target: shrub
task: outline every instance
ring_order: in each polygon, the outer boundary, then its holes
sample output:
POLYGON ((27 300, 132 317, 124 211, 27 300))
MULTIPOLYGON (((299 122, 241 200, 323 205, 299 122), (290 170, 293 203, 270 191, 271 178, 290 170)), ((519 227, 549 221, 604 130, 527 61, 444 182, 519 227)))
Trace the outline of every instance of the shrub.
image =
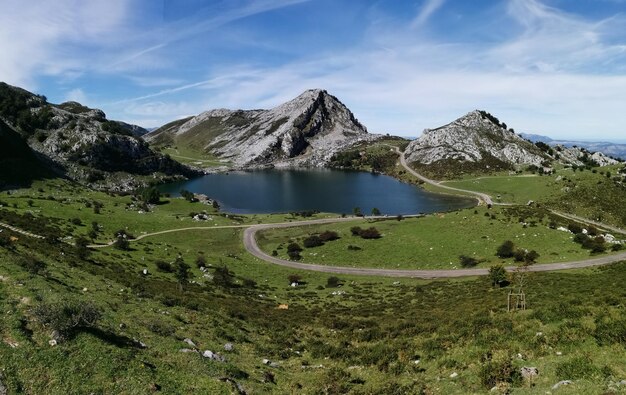
POLYGON ((122 236, 118 236, 114 242, 113 244, 114 248, 124 251, 126 251, 130 250, 130 245, 129 241, 126 237, 122 236))
POLYGON ((213 280, 214 284, 223 287, 231 287, 234 283, 234 274, 224 265, 215 268, 213 275, 213 280))
POLYGON ((324 243, 319 236, 315 235, 312 235, 303 240, 303 243, 304 247, 308 248, 312 248, 320 246, 322 246, 324 243))
POLYGON ((350 245, 348 245, 347 249, 350 251, 358 251, 362 250, 362 248, 358 246, 350 245))
POLYGON ((513 242, 509 240, 508 240, 503 243, 503 244, 499 246, 497 250, 496 255, 501 258, 510 258, 514 256, 515 246, 513 242))
POLYGON ((83 329, 92 328, 96 326, 102 315, 101 310, 91 302, 75 301, 64 300, 56 303, 47 304, 43 303, 36 306, 33 311, 33 315, 38 322, 45 327, 59 333, 62 338, 68 338, 78 331, 83 329))
POLYGON ((356 226, 350 228, 351 234, 354 236, 359 236, 363 228, 356 226))
POLYGON ((585 234, 581 232, 576 234, 575 235, 573 239, 574 242, 582 245, 586 243, 588 241, 589 237, 585 234))
POLYGON ((515 261, 518 262, 522 262, 525 260, 526 256, 526 251, 522 249, 516 249, 513 255, 515 261))
POLYGON ((76 217, 77 218, 73 218, 69 221, 74 225, 78 226, 82 225, 82 223, 81 219, 76 217))
POLYGON ((381 235, 379 231, 374 227, 370 227, 370 228, 362 230, 360 233, 361 238, 366 239, 377 239, 381 237, 381 235))
POLYGON ((333 231, 327 231, 329 230, 322 232, 319 236, 319 237, 323 242, 332 241, 336 240, 340 238, 337 232, 333 231))
POLYGON ((537 251, 533 250, 527 252, 525 258, 525 263, 527 264, 531 264, 536 262, 536 261, 540 256, 540 255, 537 251))
POLYGON ((330 276, 332 277, 328 277, 326 287, 331 288, 337 287, 343 284, 343 281, 339 278, 335 276, 330 276))
POLYGON ((503 360, 491 360, 485 363, 481 368, 479 374, 480 380, 484 387, 490 389, 499 383, 508 383, 514 386, 520 384, 522 380, 521 374, 518 368, 515 367, 510 359, 505 359, 503 360))
POLYGON ((243 279, 243 286, 247 288, 256 288, 257 283, 254 280, 246 278, 247 279, 243 279))
POLYGON ((621 244, 613 244, 611 248, 612 251, 614 252, 621 251, 623 249, 623 245, 621 244))
POLYGON ((155 265, 158 271, 166 273, 172 273, 174 270, 173 266, 169 263, 165 261, 161 260, 157 260, 156 262, 155 260, 155 265))
POLYGON ((196 259, 195 262, 196 266, 199 268, 205 267, 207 266, 207 262, 206 258, 203 254, 199 254, 196 259))
POLYGON ((491 267, 490 267, 488 276, 492 286, 501 285, 506 281, 507 277, 505 268, 501 265, 495 265, 491 267))
POLYGON ((475 267, 478 263, 479 263, 477 259, 469 256, 464 255, 460 255, 462 256, 459 256, 460 265, 465 268, 475 267))
POLYGON ((292 283, 298 284, 301 282, 302 278, 300 275, 296 274, 291 274, 288 276, 288 280, 290 284, 294 284, 292 283))
POLYGON ((172 325, 165 322, 161 319, 153 319, 146 323, 146 327, 152 332, 158 335, 166 337, 172 335, 176 332, 176 328, 172 325))
POLYGON ((287 248, 287 253, 291 260, 297 260, 301 259, 301 255, 300 254, 302 250, 302 246, 301 248, 297 243, 290 243, 287 248))
POLYGON ((47 265, 46 263, 42 261, 31 255, 27 255, 21 257, 18 262, 19 265, 33 275, 37 275, 42 273, 46 269, 47 265))
POLYGON ((556 369, 555 368, 557 377, 566 377, 569 379, 590 379, 597 375, 600 371, 593 363, 588 356, 579 356, 581 357, 576 357, 564 362, 557 364, 556 369))
POLYGON ((580 225, 576 223, 571 223, 569 224, 568 225, 568 231, 569 229, 572 233, 577 234, 582 233, 583 230, 581 225, 580 225))

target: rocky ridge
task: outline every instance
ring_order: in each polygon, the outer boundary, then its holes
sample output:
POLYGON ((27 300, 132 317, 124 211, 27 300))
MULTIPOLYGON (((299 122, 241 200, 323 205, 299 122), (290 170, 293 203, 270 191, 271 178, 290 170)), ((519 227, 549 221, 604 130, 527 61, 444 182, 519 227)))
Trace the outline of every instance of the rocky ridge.
POLYGON ((137 180, 135 176, 145 176, 156 181, 164 179, 191 176, 198 173, 171 159, 152 150, 145 141, 134 135, 143 129, 117 121, 107 120, 105 114, 101 110, 89 108, 75 102, 68 102, 57 105, 48 103, 45 98, 6 84, 0 84, 0 120, 20 137, 37 156, 46 162, 46 166, 59 173, 75 180, 85 182, 94 187, 118 190, 128 190, 145 183, 137 180))
POLYGON ((488 158, 494 158, 500 161, 514 165, 526 164, 539 166, 546 159, 546 155, 532 143, 515 134, 513 130, 507 129, 505 124, 501 124, 496 118, 483 111, 475 110, 447 125, 434 129, 426 129, 420 137, 410 143, 406 150, 407 161, 429 165, 439 161, 448 160, 475 162, 480 162, 488 158))
POLYGON ((229 160, 236 167, 274 166, 279 167, 320 167, 326 165, 334 154, 360 142, 376 140, 379 136, 370 134, 347 107, 336 98, 324 90, 314 89, 306 91, 294 99, 269 110, 234 110, 222 109, 210 110, 188 120, 171 123, 148 134, 144 138, 152 144, 169 144, 182 145, 229 160))

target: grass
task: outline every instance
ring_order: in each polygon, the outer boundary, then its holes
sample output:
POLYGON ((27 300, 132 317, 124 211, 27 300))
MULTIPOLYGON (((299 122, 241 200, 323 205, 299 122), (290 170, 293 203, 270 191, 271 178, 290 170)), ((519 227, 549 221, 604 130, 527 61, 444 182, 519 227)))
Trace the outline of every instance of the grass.
MULTIPOLYGON (((132 243, 130 252, 104 248, 83 259, 71 245, 21 237, 18 241, 0 248, 0 369, 9 393, 150 393, 159 388, 162 393, 197 393, 230 394, 237 390, 228 380, 234 380, 249 393, 357 394, 430 393, 486 393, 495 383, 517 394, 546 393, 559 380, 574 379, 574 384, 557 390, 563 393, 590 394, 609 392, 626 376, 626 347, 624 309, 626 263, 591 269, 529 275, 525 289, 529 308, 526 312, 506 313, 507 288, 492 288, 486 278, 465 278, 446 281, 340 276, 342 287, 327 288, 328 273, 301 272, 268 264, 246 254, 241 241, 241 229, 190 230, 150 237, 132 243), (74 337, 50 347, 50 329, 42 327, 33 314, 34 306, 65 299, 94 302, 104 315, 94 330, 78 330, 74 337), (174 274, 157 272, 155 260, 173 261, 179 254, 191 267, 192 278, 181 293, 174 274), (196 353, 181 353, 185 338, 191 338, 201 351, 211 350, 227 357, 226 363, 207 360, 196 353), (36 276, 16 263, 29 254, 46 263, 46 269, 36 276), (540 373, 531 386, 517 379, 513 373, 523 366, 536 366, 540 373), (226 265, 234 277, 232 286, 223 286, 212 278, 219 265, 226 265), (195 267, 194 260, 201 251, 210 266, 206 273, 195 267), (302 276, 301 286, 291 288, 286 277, 295 273, 302 276), (262 363, 264 357, 278 363, 275 368, 262 363), (234 352, 223 350, 226 342, 234 343, 234 352), (278 304, 288 304, 289 310, 277 310, 278 304), (143 349, 134 339, 147 345, 143 349)), ((489 211, 497 218, 485 217, 486 208, 400 221, 386 221, 362 225, 379 227, 384 237, 366 241, 346 234, 351 224, 318 227, 339 231, 342 238, 317 248, 338 248, 332 262, 343 259, 341 245, 364 243, 360 256, 364 261, 377 254, 387 262, 404 248, 436 263, 436 254, 458 259, 452 247, 468 255, 467 246, 475 247, 477 255, 492 259, 496 246, 508 236, 524 248, 536 248, 545 259, 552 253, 589 255, 563 233, 546 228, 548 214, 528 207, 497 207, 489 211), (518 217, 538 223, 523 229, 518 217), (443 240, 450 244, 450 248, 430 251, 443 240)), ((83 234, 93 219, 103 226, 101 242, 120 226, 135 234, 174 227, 207 226, 190 220, 188 213, 207 208, 215 223, 232 224, 233 219, 220 216, 208 207, 173 198, 144 215, 126 207, 131 198, 89 191, 59 180, 34 183, 33 187, 0 196, 19 216, 32 211, 39 220, 59 227, 65 236, 83 234), (83 199, 101 201, 104 205, 100 215, 85 206, 83 199), (78 216, 85 226, 70 224, 78 216)), ((242 216, 242 224, 298 220, 286 215, 242 216)), ((283 230, 287 233, 319 231, 307 228, 283 230)))
POLYGON ((161 153, 165 154, 182 163, 202 168, 213 167, 228 166, 230 162, 226 160, 220 159, 212 154, 200 152, 198 150, 190 149, 185 146, 177 147, 166 147, 161 149, 161 153))
POLYGON ((447 181, 442 183, 442 185, 469 190, 484 192, 490 195, 496 203, 503 202, 508 203, 525 204, 529 201, 534 200, 544 200, 549 197, 554 193, 554 185, 556 177, 527 175, 519 176, 503 176, 483 177, 458 181, 447 181))
POLYGON ((399 221, 392 219, 386 221, 353 223, 286 228, 263 231, 258 237, 259 244, 267 254, 277 251, 279 258, 288 259, 286 246, 291 242, 296 242, 303 246, 302 241, 310 235, 329 230, 338 232, 341 238, 335 241, 330 241, 319 247, 305 248, 302 254, 301 262, 359 267, 413 269, 460 269, 459 255, 473 256, 481 262, 477 267, 489 267, 495 263, 514 264, 512 259, 503 260, 495 256, 496 248, 506 240, 512 240, 518 248, 537 251, 540 255, 537 263, 548 263, 580 260, 590 257, 589 251, 583 249, 572 241, 573 236, 569 233, 549 228, 549 223, 554 220, 565 226, 566 221, 550 215, 541 209, 496 207, 490 210, 482 207, 449 213, 432 215, 399 221), (350 229, 353 225, 365 228, 375 226, 383 235, 381 239, 367 240, 352 235, 350 229))

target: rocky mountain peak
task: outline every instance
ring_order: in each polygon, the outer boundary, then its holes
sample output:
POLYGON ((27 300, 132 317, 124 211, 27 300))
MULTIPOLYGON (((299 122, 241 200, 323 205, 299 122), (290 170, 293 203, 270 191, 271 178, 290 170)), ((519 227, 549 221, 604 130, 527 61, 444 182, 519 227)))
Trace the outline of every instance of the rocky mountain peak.
POLYGON ((517 135, 496 117, 485 111, 475 110, 446 125, 433 129, 426 129, 420 137, 409 144, 407 151, 407 159, 411 161, 426 164, 449 160, 478 163, 485 162, 497 163, 503 165, 514 165, 531 164, 539 166, 547 156, 533 144, 517 135))
POLYGON ((149 142, 182 145, 187 145, 191 148, 211 153, 228 160, 239 166, 263 165, 286 166, 319 166, 325 164, 336 151, 361 141, 374 138, 343 103, 323 89, 310 89, 291 100, 268 110, 211 110, 185 121, 182 125, 163 127, 145 137, 149 142))

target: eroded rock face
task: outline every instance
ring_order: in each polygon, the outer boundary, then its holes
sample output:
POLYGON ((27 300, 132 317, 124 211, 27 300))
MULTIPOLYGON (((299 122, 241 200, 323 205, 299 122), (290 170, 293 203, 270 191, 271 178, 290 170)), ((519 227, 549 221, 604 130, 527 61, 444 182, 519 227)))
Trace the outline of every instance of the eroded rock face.
POLYGON ((485 112, 476 110, 458 119, 447 125, 434 129, 425 129, 421 137, 410 143, 406 150, 408 161, 429 164, 448 159, 472 162, 480 162, 488 156, 496 158, 504 162, 516 165, 526 164, 539 166, 546 156, 533 144, 517 135, 511 130, 507 130, 505 125, 501 124, 485 112))
POLYGON ((565 164, 580 166, 595 162, 597 165, 602 166, 614 165, 620 162, 600 152, 595 152, 593 153, 584 148, 578 147, 572 147, 568 148, 560 145, 555 146, 556 152, 560 157, 560 161, 565 164))
POLYGON ((179 144, 193 140, 194 148, 203 150, 229 160, 235 166, 273 165, 277 167, 300 166, 324 166, 335 153, 362 141, 375 140, 378 136, 367 133, 366 129, 355 117, 352 112, 335 97, 322 90, 316 89, 306 91, 296 98, 270 110, 231 110, 221 109, 208 111, 190 119, 180 125, 171 125, 159 129, 145 136, 146 141, 172 141, 179 144))

